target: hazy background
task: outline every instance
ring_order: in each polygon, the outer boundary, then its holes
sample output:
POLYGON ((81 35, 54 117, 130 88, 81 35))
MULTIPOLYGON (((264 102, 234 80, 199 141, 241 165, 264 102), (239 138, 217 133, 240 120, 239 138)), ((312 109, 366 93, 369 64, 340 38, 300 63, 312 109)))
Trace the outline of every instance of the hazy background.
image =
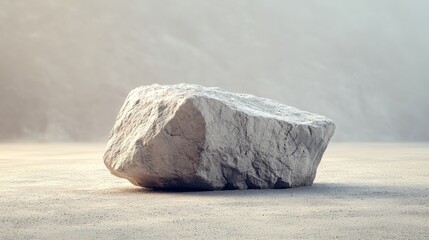
POLYGON ((429 141, 429 95, 429 1, 360 0, 350 1, 267 1, 200 1, 173 1, 55 0, 48 1, 0 0, 0 141, 105 141, 119 109, 128 92, 137 86, 155 83, 165 84, 182 82, 221 87, 231 91, 250 93, 278 100, 288 105, 328 116, 337 122, 337 131, 334 139, 338 141, 429 141))

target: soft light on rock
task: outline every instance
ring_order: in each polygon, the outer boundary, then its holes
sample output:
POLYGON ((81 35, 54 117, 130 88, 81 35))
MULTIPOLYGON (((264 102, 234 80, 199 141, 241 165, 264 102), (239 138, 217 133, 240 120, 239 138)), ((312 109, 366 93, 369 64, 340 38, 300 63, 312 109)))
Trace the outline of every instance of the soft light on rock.
POLYGON ((170 188, 211 190, 222 189, 274 188, 283 188, 309 185, 313 183, 318 165, 335 129, 333 121, 321 116, 284 105, 276 101, 245 94, 231 93, 218 88, 206 88, 201 86, 188 84, 168 85, 155 85, 135 88, 128 96, 120 111, 112 131, 104 157, 104 162, 113 175, 127 179, 133 184, 149 188, 170 188))

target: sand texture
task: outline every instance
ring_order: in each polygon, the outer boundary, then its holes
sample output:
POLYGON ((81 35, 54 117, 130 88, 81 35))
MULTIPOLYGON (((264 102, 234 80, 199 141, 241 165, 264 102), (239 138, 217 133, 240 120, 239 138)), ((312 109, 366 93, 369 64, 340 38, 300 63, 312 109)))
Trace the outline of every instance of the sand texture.
POLYGON ((102 160, 105 144, 0 144, 0 239, 206 239, 419 239, 429 239, 429 144, 357 144, 331 143, 322 160, 313 186, 290 189, 266 190, 241 190, 198 192, 151 192, 134 186, 127 181, 110 175, 102 160))

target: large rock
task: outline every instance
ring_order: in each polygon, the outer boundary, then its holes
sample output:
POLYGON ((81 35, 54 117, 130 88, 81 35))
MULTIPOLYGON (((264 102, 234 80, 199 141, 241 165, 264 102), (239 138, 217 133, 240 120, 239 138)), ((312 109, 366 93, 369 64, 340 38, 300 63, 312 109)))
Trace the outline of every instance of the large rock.
POLYGON ((139 87, 129 94, 118 116, 110 137, 103 161, 113 175, 127 179, 133 184, 149 188, 208 189, 286 188, 313 184, 318 165, 335 129, 333 121, 321 116, 281 104, 275 101, 246 94, 231 93, 218 88, 207 88, 195 85, 181 84, 177 85, 155 85, 139 87))

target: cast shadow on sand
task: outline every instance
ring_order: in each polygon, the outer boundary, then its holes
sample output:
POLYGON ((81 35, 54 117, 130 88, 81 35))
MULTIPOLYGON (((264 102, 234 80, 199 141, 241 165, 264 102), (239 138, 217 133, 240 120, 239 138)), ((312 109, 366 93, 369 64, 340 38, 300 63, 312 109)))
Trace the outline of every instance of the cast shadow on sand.
POLYGON ((416 194, 421 195, 428 195, 429 187, 407 186, 399 186, 372 184, 368 185, 348 183, 316 183, 311 186, 300 187, 296 188, 274 189, 260 189, 238 190, 201 191, 191 191, 183 189, 172 189, 168 190, 148 189, 136 187, 124 188, 118 188, 110 191, 121 194, 161 194, 204 197, 232 197, 236 198, 259 197, 263 198, 265 196, 268 198, 275 196, 282 197, 292 197, 296 196, 307 197, 345 198, 396 198, 394 197, 406 198, 416 194))

